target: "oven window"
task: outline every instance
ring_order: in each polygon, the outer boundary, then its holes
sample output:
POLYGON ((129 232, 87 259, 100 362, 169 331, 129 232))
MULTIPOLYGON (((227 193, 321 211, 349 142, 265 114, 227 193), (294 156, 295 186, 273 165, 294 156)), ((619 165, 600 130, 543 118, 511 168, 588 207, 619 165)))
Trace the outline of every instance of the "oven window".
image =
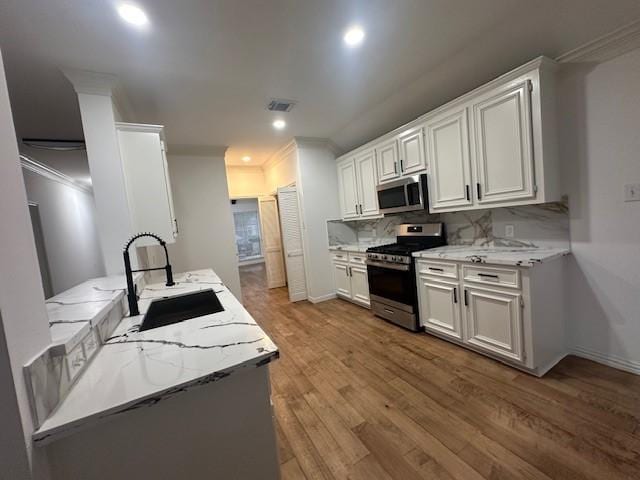
POLYGON ((402 185, 397 187, 387 188, 378 192, 378 197, 379 207, 382 209, 402 207, 406 205, 405 190, 404 185, 402 185))
POLYGON ((408 205, 412 206, 421 204, 420 186, 420 182, 415 182, 407 185, 407 189, 408 205))
POLYGON ((382 267, 367 265, 367 268, 370 293, 390 300, 408 305, 414 305, 416 292, 415 281, 415 275, 412 269, 408 271, 401 271, 389 269, 382 267))

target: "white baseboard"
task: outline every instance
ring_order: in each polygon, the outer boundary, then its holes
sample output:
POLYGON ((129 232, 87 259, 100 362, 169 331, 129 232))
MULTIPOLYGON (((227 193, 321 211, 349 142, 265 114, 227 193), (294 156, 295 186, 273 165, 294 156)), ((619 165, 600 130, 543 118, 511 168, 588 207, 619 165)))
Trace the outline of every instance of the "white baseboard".
POLYGON ((582 347, 575 346, 570 349, 570 353, 580 357, 584 358, 618 369, 639 375, 640 375, 640 362, 626 359, 612 355, 605 354, 589 349, 582 347))
POLYGON ((312 303, 318 303, 322 302, 336 298, 336 294, 335 293, 331 293, 329 294, 317 297, 308 297, 308 300, 312 303))

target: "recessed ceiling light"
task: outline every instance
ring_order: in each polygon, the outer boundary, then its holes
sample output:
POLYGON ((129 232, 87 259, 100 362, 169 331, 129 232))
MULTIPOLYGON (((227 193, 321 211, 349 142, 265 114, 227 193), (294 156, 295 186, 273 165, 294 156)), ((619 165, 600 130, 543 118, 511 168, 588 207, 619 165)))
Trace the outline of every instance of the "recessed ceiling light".
POLYGON ((356 25, 349 27, 344 36, 344 42, 350 47, 355 47, 361 44, 365 37, 365 31, 359 26, 356 25))
POLYGON ((279 120, 275 120, 272 125, 275 129, 280 130, 284 129, 286 127, 286 123, 284 120, 278 119, 279 120))
POLYGON ((249 156, 243 156, 242 159, 242 161, 247 162, 251 161, 251 157, 249 156))
POLYGON ((122 19, 131 24, 140 27, 147 25, 149 22, 148 18, 145 12, 140 8, 132 4, 124 3, 119 6, 117 10, 122 19))

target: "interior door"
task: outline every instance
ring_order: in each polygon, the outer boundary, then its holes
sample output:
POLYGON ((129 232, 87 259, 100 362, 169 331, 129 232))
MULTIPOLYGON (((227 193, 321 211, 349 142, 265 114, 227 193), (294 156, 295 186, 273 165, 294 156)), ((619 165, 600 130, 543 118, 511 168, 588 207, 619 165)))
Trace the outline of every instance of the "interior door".
POLYGON ((471 195, 471 167, 469 151, 469 143, 467 113, 467 108, 453 112, 449 111, 433 119, 426 124, 426 132, 428 147, 428 160, 431 168, 430 209, 435 211, 447 208, 469 206, 473 203, 471 195))
POLYGON ((342 217, 346 219, 359 217, 359 213, 357 187, 357 176, 355 162, 351 159, 344 160, 338 164, 338 173, 340 200, 342 212, 342 217))
POLYGON ((279 225, 278 212, 278 208, 276 198, 272 196, 266 196, 258 198, 259 204, 259 213, 261 225, 263 246, 263 252, 267 277, 267 284, 268 288, 283 287, 286 283, 285 270, 284 266, 282 245, 279 225))
POLYGON ((533 164, 531 115, 530 82, 525 81, 513 86, 501 87, 489 93, 473 105, 474 134, 475 138, 476 195, 478 203, 501 202, 535 197, 533 164))
POLYGON ((307 299, 307 288, 304 259, 302 231, 300 217, 297 191, 295 187, 278 188, 278 200, 282 233, 283 249, 285 261, 287 281, 290 302, 294 302, 307 299))
POLYGON ((395 138, 393 139, 384 141, 376 146, 375 151, 376 151, 377 165, 378 181, 382 183, 386 181, 394 180, 400 177, 400 173, 397 142, 395 138))
POLYGON ((427 166, 426 162, 422 127, 410 129, 400 134, 398 138, 399 146, 400 170, 402 174, 414 174, 424 172, 427 166))
POLYGON ((462 326, 460 316, 459 293, 457 284, 452 284, 434 281, 428 277, 420 276, 418 288, 419 294, 419 301, 420 321, 426 330, 436 332, 458 340, 462 340, 462 326))
POLYGON ((520 361, 524 359, 523 352, 521 306, 521 295, 519 294, 495 290, 465 287, 465 301, 467 305, 465 311, 466 342, 487 351, 512 360, 520 361))
POLYGON ((375 151, 372 149, 359 154, 355 159, 355 163, 357 179, 359 206, 360 214, 364 216, 371 215, 378 215, 379 211, 377 195, 377 178, 375 156, 375 151))

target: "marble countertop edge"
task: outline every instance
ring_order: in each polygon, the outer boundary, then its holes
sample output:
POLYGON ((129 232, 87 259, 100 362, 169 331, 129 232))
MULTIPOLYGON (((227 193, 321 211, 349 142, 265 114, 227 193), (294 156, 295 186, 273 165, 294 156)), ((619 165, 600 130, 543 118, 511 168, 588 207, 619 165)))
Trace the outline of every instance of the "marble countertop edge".
POLYGON ((167 399, 182 392, 218 381, 242 369, 252 367, 261 367, 279 358, 279 350, 267 351, 263 354, 239 364, 206 374, 200 377, 138 398, 95 414, 82 417, 65 424, 47 429, 42 428, 34 432, 31 439, 39 446, 43 446, 82 430, 107 420, 111 417, 127 413, 137 409, 152 406, 159 401, 167 399))

